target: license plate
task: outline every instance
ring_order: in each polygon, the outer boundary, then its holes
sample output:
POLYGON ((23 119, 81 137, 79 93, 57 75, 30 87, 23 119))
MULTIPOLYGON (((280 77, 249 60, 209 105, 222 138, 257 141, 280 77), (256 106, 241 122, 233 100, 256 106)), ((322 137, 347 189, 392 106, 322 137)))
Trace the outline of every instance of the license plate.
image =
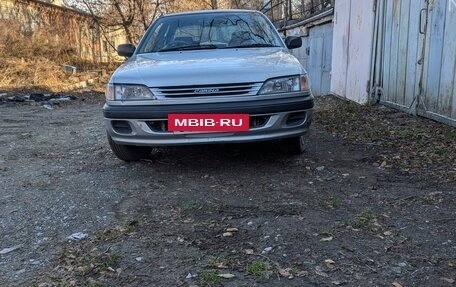
POLYGON ((168 131, 177 133, 182 132, 244 132, 249 131, 249 114, 170 114, 168 117, 168 131))

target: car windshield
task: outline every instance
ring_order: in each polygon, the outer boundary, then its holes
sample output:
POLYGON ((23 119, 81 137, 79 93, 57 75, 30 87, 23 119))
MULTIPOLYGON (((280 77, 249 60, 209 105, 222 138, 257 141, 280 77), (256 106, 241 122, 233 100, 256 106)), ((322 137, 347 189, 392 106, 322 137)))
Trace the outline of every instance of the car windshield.
POLYGON ((234 13, 210 13, 179 15, 164 17, 157 20, 148 31, 138 50, 138 53, 146 53, 189 50, 238 48, 261 47, 284 47, 278 34, 275 29, 264 16, 258 13, 248 12, 236 12, 234 13))

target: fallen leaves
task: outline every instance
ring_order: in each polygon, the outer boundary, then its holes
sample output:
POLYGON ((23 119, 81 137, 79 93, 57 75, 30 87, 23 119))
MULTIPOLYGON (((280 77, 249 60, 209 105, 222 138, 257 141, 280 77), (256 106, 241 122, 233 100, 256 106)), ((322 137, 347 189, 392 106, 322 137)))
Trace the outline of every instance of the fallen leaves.
POLYGON ((224 237, 231 237, 235 235, 233 234, 239 231, 239 229, 234 227, 228 227, 230 228, 226 228, 224 233, 221 235, 224 237))
POLYGON ((322 242, 328 242, 333 240, 333 236, 328 236, 330 237, 325 237, 319 240, 322 242))
POLYGON ((20 244, 9 248, 5 248, 0 251, 0 255, 2 255, 7 254, 16 250, 22 247, 23 245, 24 244, 20 244))
POLYGON ((383 234, 386 236, 391 236, 394 234, 390 231, 385 231, 383 234))
POLYGON ((111 272, 116 272, 114 268, 111 267, 107 267, 107 270, 111 272))
POLYGON ((277 268, 278 272, 281 276, 289 279, 293 279, 294 277, 291 272, 291 268, 277 268))
POLYGON ((336 266, 336 262, 334 260, 330 259, 327 259, 323 262, 325 262, 327 267, 330 269, 334 269, 336 266))
POLYGON ((221 278, 228 279, 236 278, 235 277, 235 275, 230 273, 224 273, 222 274, 218 274, 217 276, 221 278))
POLYGON ((218 262, 214 264, 215 267, 219 269, 228 269, 227 263, 225 262, 218 262))
POLYGON ((364 144, 375 145, 377 152, 382 157, 374 165, 382 170, 394 168, 410 173, 417 173, 446 181, 454 181, 456 177, 454 170, 456 161, 456 153, 450 152, 456 149, 456 133, 454 128, 425 119, 403 116, 404 114, 394 110, 384 109, 380 106, 355 106, 349 102, 344 102, 328 96, 316 116, 316 121, 323 125, 327 130, 335 136, 346 140, 354 144, 364 144))
POLYGON ((226 228, 226 230, 224 231, 229 232, 237 232, 240 230, 237 228, 226 228))
POLYGON ((329 276, 328 274, 322 271, 318 270, 316 270, 315 273, 320 276, 323 277, 328 278, 329 276))
POLYGON ((441 279, 441 280, 446 282, 450 284, 452 284, 456 282, 455 280, 456 279, 443 277, 439 279, 441 279))
POLYGON ((252 249, 245 249, 244 252, 245 254, 250 255, 254 254, 254 250, 252 249))

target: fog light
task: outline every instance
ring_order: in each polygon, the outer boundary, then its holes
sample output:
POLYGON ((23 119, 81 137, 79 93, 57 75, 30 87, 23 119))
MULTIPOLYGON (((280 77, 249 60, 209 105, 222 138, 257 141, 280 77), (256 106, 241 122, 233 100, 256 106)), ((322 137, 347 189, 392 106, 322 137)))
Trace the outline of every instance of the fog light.
POLYGON ((306 119, 306 112, 295 112, 297 113, 292 113, 288 115, 286 122, 286 125, 291 126, 296 126, 304 123, 306 119))
POLYGON ((119 121, 115 120, 117 121, 111 121, 111 124, 115 132, 119 133, 120 134, 130 134, 132 133, 132 129, 128 121, 119 121))

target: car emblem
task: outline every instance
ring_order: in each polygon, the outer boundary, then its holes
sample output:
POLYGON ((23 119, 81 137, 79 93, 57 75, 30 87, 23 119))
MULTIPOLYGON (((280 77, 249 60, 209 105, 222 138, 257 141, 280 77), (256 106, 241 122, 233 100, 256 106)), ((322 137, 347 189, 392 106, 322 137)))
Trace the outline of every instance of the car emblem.
POLYGON ((219 92, 219 89, 217 88, 207 88, 203 89, 198 89, 194 90, 194 93, 197 94, 206 94, 215 93, 219 92))

